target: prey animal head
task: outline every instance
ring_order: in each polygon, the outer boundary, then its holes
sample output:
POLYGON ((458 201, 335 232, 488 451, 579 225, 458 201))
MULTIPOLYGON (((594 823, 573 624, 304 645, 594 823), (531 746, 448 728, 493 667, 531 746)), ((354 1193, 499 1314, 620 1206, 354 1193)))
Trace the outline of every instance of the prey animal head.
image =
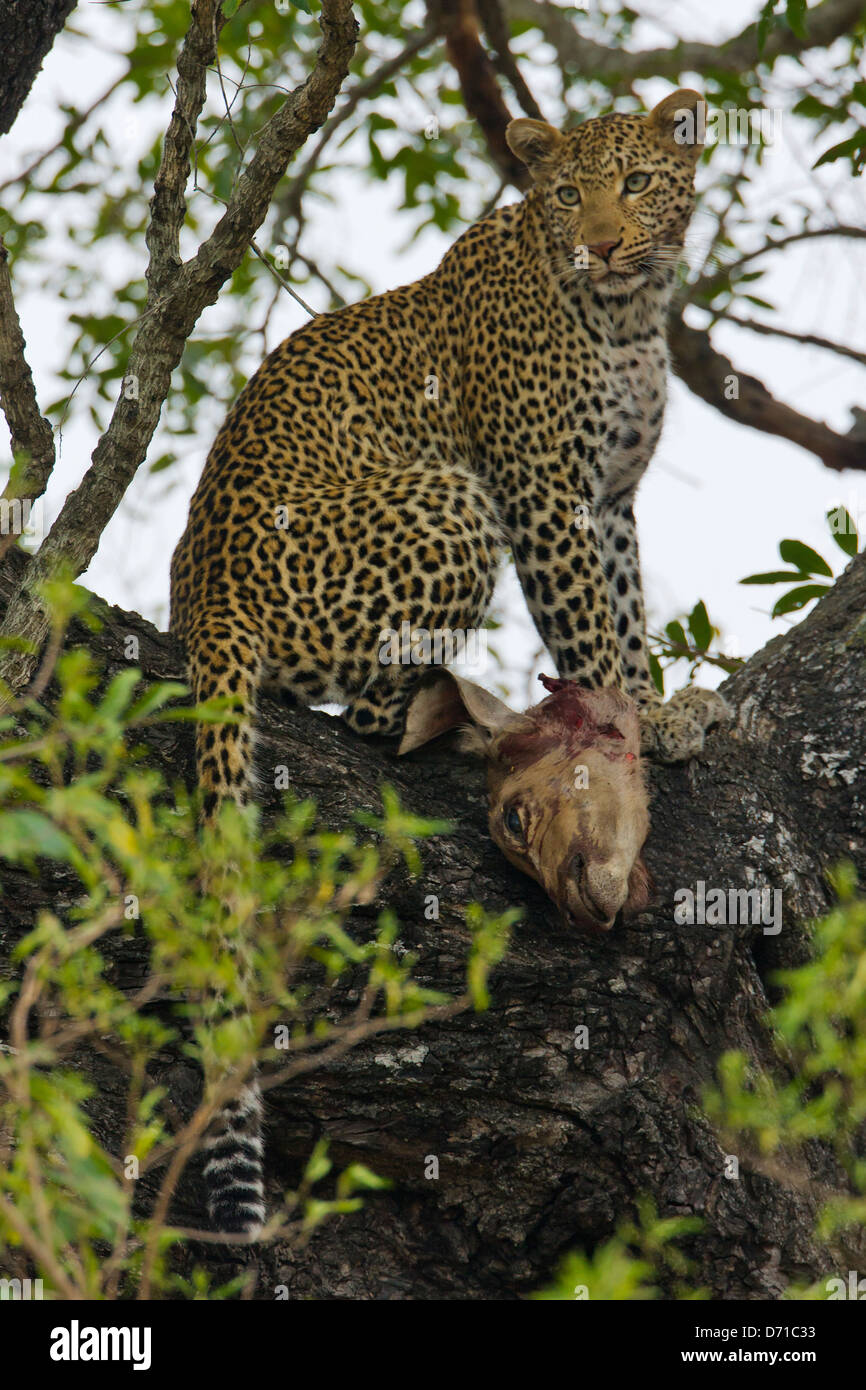
POLYGON ((450 729, 464 727, 463 745, 487 761, 490 835, 509 860, 543 887, 569 925, 594 933, 610 930, 619 911, 640 911, 648 902, 650 881, 640 853, 649 830, 648 798, 640 761, 640 739, 636 706, 626 695, 613 688, 591 690, 573 681, 540 677, 549 696, 520 715, 481 687, 440 669, 423 680, 411 700, 399 753, 406 753, 450 729))

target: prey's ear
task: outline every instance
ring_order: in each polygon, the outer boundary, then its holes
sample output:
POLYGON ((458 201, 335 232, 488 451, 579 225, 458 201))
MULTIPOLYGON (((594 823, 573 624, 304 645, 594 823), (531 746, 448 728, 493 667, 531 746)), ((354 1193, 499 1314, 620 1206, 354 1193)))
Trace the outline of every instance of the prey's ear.
POLYGON ((704 98, 694 89, 678 89, 666 97, 649 113, 647 120, 657 137, 663 144, 675 147, 685 157, 697 161, 702 149, 706 115, 704 98))
POLYGON ((509 723, 521 718, 495 696, 480 686, 440 669, 429 674, 420 682, 409 704, 404 735, 398 750, 399 756, 410 752, 443 733, 460 725, 471 723, 475 736, 471 742, 472 751, 483 753, 486 746, 509 723))
POLYGON ((506 140, 511 150, 527 167, 534 178, 543 177, 548 170, 564 142, 562 134, 544 121, 527 118, 519 118, 511 121, 506 128, 506 140))

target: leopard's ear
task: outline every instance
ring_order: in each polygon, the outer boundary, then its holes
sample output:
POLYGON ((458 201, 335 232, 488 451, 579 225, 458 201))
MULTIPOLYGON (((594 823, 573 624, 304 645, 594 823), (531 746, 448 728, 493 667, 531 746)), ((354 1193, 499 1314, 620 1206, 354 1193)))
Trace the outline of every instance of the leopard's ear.
POLYGON ((527 118, 511 120, 505 131, 506 139, 510 149, 527 167, 534 178, 543 177, 549 170, 564 142, 562 134, 552 126, 543 121, 527 118))
POLYGON ((666 97, 654 107, 647 117, 647 121, 661 143, 675 148, 687 158, 697 161, 701 153, 706 119, 706 104, 701 94, 692 89, 678 89, 666 97))

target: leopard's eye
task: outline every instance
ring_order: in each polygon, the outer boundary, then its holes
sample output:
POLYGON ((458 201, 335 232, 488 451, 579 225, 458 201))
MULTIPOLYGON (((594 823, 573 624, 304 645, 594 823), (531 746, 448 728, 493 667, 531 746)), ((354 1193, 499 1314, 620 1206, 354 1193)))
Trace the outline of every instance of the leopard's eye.
POLYGON ((643 191, 650 182, 650 174, 643 172, 635 172, 630 174, 626 177, 624 185, 627 192, 636 193, 643 191))
POLYGON ((557 192, 560 202, 567 206, 576 206, 580 201, 580 194, 576 187, 567 185, 559 188, 557 192))
POLYGON ((524 834, 523 827, 520 815, 516 806, 511 806, 506 811, 504 817, 504 821, 507 831, 518 839, 524 839, 524 834))

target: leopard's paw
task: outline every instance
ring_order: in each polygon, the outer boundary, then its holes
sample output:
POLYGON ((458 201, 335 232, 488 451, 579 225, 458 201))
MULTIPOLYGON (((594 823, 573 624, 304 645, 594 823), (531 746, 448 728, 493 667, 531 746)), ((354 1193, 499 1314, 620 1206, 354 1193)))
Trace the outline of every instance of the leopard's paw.
POLYGON ((646 711, 641 716, 641 750, 645 755, 666 763, 686 761, 700 753, 704 745, 706 732, 713 727, 727 723, 733 713, 723 697, 716 692, 695 687, 689 687, 675 693, 669 702, 646 711))

